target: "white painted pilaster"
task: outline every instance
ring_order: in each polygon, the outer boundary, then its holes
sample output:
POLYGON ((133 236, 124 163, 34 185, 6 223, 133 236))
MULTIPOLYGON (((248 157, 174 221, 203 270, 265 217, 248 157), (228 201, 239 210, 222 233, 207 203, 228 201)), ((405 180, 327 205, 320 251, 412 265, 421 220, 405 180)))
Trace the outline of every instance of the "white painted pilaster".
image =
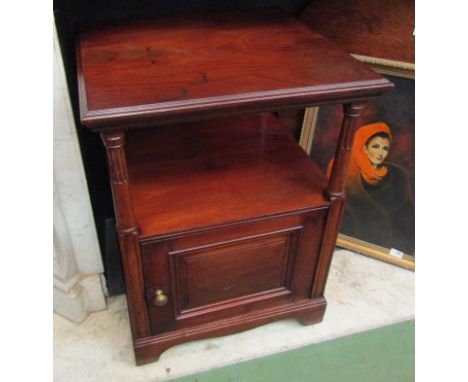
POLYGON ((81 156, 73 118, 58 39, 54 28, 54 232, 54 311, 75 322, 81 322, 93 311, 106 309, 104 290, 102 283, 103 265, 98 243, 81 156))

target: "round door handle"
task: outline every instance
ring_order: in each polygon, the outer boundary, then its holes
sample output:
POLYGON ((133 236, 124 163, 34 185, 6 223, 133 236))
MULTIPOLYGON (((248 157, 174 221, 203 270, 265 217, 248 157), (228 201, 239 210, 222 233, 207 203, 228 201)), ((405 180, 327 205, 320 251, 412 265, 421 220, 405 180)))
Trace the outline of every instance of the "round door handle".
POLYGON ((162 289, 159 289, 154 292, 152 300, 153 304, 160 307, 166 305, 168 298, 167 296, 162 289))

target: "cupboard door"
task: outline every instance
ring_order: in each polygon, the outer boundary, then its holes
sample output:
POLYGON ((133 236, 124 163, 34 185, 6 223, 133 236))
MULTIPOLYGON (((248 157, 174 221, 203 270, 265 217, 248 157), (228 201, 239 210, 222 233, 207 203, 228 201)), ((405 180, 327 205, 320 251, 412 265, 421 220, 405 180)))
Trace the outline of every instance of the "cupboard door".
POLYGON ((143 262, 146 292, 152 329, 155 334, 178 329, 248 313, 255 310, 281 306, 309 297, 321 235, 316 235, 323 227, 325 211, 316 211, 311 216, 303 215, 291 216, 284 219, 278 218, 265 222, 245 224, 229 228, 210 230, 194 235, 192 234, 142 245, 143 262))

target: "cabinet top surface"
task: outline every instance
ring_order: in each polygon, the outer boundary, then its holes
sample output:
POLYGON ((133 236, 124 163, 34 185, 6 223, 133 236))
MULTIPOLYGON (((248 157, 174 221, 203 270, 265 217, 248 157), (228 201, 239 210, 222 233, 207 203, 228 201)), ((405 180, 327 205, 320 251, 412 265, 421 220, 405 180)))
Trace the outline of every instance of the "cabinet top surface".
POLYGON ((152 121, 152 123, 187 120, 201 113, 214 116, 244 111, 273 110, 280 107, 304 106, 324 102, 342 101, 375 96, 393 87, 390 82, 373 72, 300 22, 277 10, 257 10, 253 11, 178 17, 152 20, 141 20, 91 28, 81 34, 77 50, 81 120, 86 125, 96 128, 152 121))

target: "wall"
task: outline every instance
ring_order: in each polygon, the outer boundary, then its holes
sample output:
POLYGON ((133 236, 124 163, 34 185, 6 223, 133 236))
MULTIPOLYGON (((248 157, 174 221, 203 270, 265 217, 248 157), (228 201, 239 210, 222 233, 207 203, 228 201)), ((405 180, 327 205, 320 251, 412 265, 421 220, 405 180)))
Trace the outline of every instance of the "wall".
POLYGON ((54 184, 54 217, 53 238, 54 242, 53 271, 54 311, 75 322, 83 322, 90 312, 106 309, 103 267, 89 198, 88 190, 76 134, 58 39, 54 29, 54 156, 54 166, 53 170, 54 184))

